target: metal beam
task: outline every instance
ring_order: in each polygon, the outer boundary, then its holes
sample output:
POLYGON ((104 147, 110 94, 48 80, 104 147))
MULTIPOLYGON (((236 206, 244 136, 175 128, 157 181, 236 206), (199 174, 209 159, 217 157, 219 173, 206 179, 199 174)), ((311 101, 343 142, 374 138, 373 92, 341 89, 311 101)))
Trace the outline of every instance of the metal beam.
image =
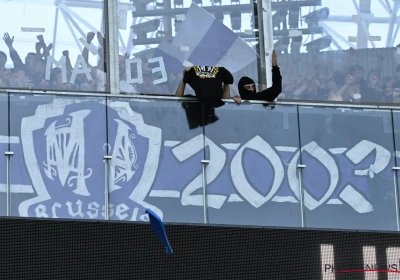
POLYGON ((52 57, 54 57, 55 53, 56 43, 57 33, 58 25, 58 21, 59 9, 57 6, 56 10, 55 19, 54 27, 53 40, 52 57))
MULTIPOLYGON (((335 22, 352 23, 356 24, 352 16, 331 16, 331 15, 323 22, 335 22)), ((368 17, 365 17, 364 15, 364 21, 368 23, 390 23, 390 18, 388 17, 375 17, 372 15, 368 17)), ((395 23, 400 22, 400 18, 396 18, 395 23)))
MULTIPOLYGON (((332 41, 333 45, 335 45, 338 50, 342 50, 343 49, 338 43, 332 34, 331 34, 326 30, 324 30, 324 34, 332 37, 332 41)), ((332 49, 331 46, 330 49, 332 49)))
MULTIPOLYGON (((225 13, 229 13, 232 11, 239 11, 243 13, 254 13, 254 6, 251 2, 251 4, 235 5, 211 6, 201 7, 205 10, 210 13, 221 12, 225 13)), ((141 11, 136 11, 132 12, 133 17, 141 17, 162 16, 169 15, 186 14, 189 8, 176 8, 174 9, 161 9, 141 11)), ((309 0, 309 1, 280 2, 272 2, 272 10, 277 10, 281 8, 287 8, 295 6, 301 7, 304 6, 317 6, 321 5, 321 0, 312 0, 314 1, 309 0)))
MULTIPOLYGON (((360 6, 357 5, 356 0, 353 0, 353 4, 357 12, 359 18, 358 19, 357 41, 357 47, 360 48, 368 48, 369 35, 369 23, 365 22, 363 18, 366 14, 371 14, 371 0, 360 0, 360 6)), ((375 43, 371 41, 372 47, 375 48, 375 43)))
MULTIPOLYGON (((149 38, 145 39, 133 39, 132 41, 134 45, 143 45, 158 44, 164 41, 164 38, 149 38)), ((240 38, 245 39, 254 39, 254 41, 258 41, 260 37, 258 36, 258 32, 253 33, 255 34, 237 33, 236 33, 240 38)), ((289 37, 289 30, 274 30, 273 33, 273 37, 289 37)), ((308 29, 297 29, 302 32, 303 35, 312 34, 312 33, 317 34, 322 34, 324 30, 320 27, 319 27, 316 33, 314 29, 313 32, 308 29)))
MULTIPOLYGON (((69 14, 61 9, 60 11, 61 11, 64 16, 64 17, 67 21, 68 19, 71 24, 72 22, 72 24, 85 40, 86 40, 87 34, 85 34, 85 33, 81 28, 74 20, 69 14)), ((78 44, 81 46, 81 43, 78 44)))
POLYGON ((270 0, 262 0, 262 9, 263 19, 262 23, 264 26, 264 35, 260 38, 263 38, 265 51, 264 53, 260 53, 260 57, 264 55, 266 62, 266 67, 265 71, 266 79, 266 85, 270 87, 273 83, 272 82, 272 71, 268 70, 272 68, 272 57, 270 54, 272 53, 274 46, 273 33, 274 33, 273 29, 272 18, 273 14, 272 13, 272 7, 271 9, 272 1, 270 0), (268 57, 267 55, 268 52, 268 57))
POLYGON ((389 10, 389 13, 391 13, 391 6, 388 0, 385 0, 385 2, 389 10))
POLYGON ((384 4, 383 0, 379 0, 379 1, 382 6, 387 12, 389 15, 391 12, 390 6, 386 5, 389 4, 387 2, 385 3, 384 4))
POLYGON ((400 23, 397 23, 395 31, 392 36, 392 38, 390 46, 395 46, 395 40, 397 37, 400 25, 400 23))
MULTIPOLYGON (((65 4, 61 3, 60 5, 59 3, 59 7, 67 13, 73 17, 84 25, 90 30, 93 31, 100 32, 102 31, 94 27, 86 21, 83 19, 73 11, 67 6, 65 4)), ((104 36, 103 32, 102 35, 104 36)))
POLYGON ((351 48, 357 48, 356 46, 352 44, 342 36, 335 31, 331 28, 322 22, 320 22, 321 27, 323 27, 325 32, 329 32, 334 37, 341 41, 345 44, 351 48))
MULTIPOLYGON (((165 16, 172 16, 180 14, 186 14, 189 9, 190 8, 177 8, 173 9, 159 9, 153 10, 137 11, 133 11, 132 14, 133 17, 142 17, 165 16)), ((251 4, 247 4, 243 5, 233 5, 217 6, 201 7, 205 10, 210 13, 221 12, 225 13, 229 13, 233 11, 240 11, 243 13, 250 13, 254 12, 254 6, 251 4)))
POLYGON ((83 49, 81 44, 77 38, 73 29, 70 22, 69 23, 68 15, 62 10, 60 10, 62 14, 73 37, 77 46, 80 50, 81 54, 83 50, 83 49))
MULTIPOLYGON (((131 32, 130 31, 129 36, 127 43, 127 47, 126 52, 130 57, 134 44, 133 46, 133 41, 132 41, 134 34, 135 33, 131 32)), ((143 19, 141 18, 133 18, 132 20, 132 24, 133 26, 136 22, 138 24, 142 22, 143 19)))
MULTIPOLYGON (((259 60, 260 66, 258 70, 258 83, 262 85, 267 85, 267 78, 265 74, 267 70, 267 69, 271 69, 270 64, 268 68, 266 66, 266 51, 264 37, 265 33, 264 29, 267 28, 271 30, 268 30, 273 32, 272 29, 274 27, 270 26, 264 25, 264 20, 266 21, 269 19, 267 18, 264 19, 264 16, 268 16, 272 18, 272 13, 269 15, 263 12, 263 5, 263 1, 257 1, 257 5, 258 17, 257 16, 259 32, 258 30, 257 34, 258 32, 258 39, 259 55, 257 59, 257 63, 259 60)), ((266 8, 268 9, 268 5, 267 7, 264 6, 266 8)), ((271 10, 270 6, 269 9, 271 10)), ((269 3, 264 3, 267 4, 269 3)))
POLYGON ((106 24, 105 28, 107 36, 106 37, 106 43, 107 45, 106 50, 108 50, 107 73, 109 83, 109 89, 111 94, 120 94, 119 59, 118 29, 118 0, 108 0, 106 8, 107 13, 106 20, 106 24))
MULTIPOLYGON (((297 6, 297 7, 318 6, 322 6, 322 0, 305 0, 303 1, 295 1, 287 2, 289 1, 277 2, 272 2, 272 10, 277 10, 283 8, 287 8, 297 6)), ((87 1, 81 0, 83 1, 65 1, 61 2, 71 7, 75 7, 96 8, 103 8, 103 2, 97 2, 87 1)), ((245 6, 243 5, 226 5, 222 6, 213 6, 201 7, 206 10, 210 8, 215 10, 215 7, 218 11, 223 10, 225 7, 232 6, 245 6)), ((135 7, 131 4, 127 3, 119 3, 118 6, 125 6, 127 10, 136 11, 135 7)), ((157 15, 164 14, 162 9, 157 9, 158 13, 157 15)), ((177 8, 179 9, 171 9, 174 10, 189 10, 187 9, 183 9, 177 8)), ((177 15, 183 12, 177 12, 177 15)), ((151 16, 150 14, 145 16, 151 16)), ((153 10, 148 10, 151 11, 153 10)), ((142 11, 145 12, 147 11, 142 11)))
MULTIPOLYGON (((386 47, 392 47, 395 38, 393 33, 396 17, 397 13, 399 9, 399 1, 396 1, 394 4, 393 9, 390 14, 390 23, 389 25, 387 38, 386 47)), ((399 23, 397 23, 396 34, 397 34, 399 23)))

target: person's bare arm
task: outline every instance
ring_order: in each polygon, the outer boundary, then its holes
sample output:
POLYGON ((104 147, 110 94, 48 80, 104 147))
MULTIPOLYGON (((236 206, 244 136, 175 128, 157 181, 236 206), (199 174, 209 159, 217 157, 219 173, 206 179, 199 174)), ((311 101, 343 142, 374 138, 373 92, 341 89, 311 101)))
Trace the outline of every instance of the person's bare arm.
POLYGON ((304 92, 307 88, 308 87, 306 83, 304 83, 304 84, 293 92, 294 97, 295 96, 299 96, 304 93, 304 92))
POLYGON ((14 66, 14 68, 17 68, 23 66, 24 64, 21 59, 19 55, 15 49, 13 47, 14 40, 14 36, 12 37, 7 33, 5 33, 3 39, 5 43, 9 49, 10 56, 13 62, 14 66))
POLYGON ((184 93, 186 84, 182 81, 184 80, 182 79, 175 93, 175 96, 178 97, 182 97, 184 93))
POLYGON ((347 75, 346 80, 345 78, 345 83, 336 93, 336 95, 343 96, 343 95, 347 90, 349 86, 354 80, 354 79, 351 75, 347 75))
POLYGON ((353 81, 353 77, 352 79, 351 75, 348 75, 345 80, 345 82, 344 84, 339 90, 335 92, 331 92, 329 96, 328 100, 333 101, 343 101, 343 95, 347 90, 349 86, 353 81))
POLYGON ((230 93, 230 89, 229 84, 224 84, 223 89, 223 93, 222 98, 225 99, 230 99, 231 97, 230 93))

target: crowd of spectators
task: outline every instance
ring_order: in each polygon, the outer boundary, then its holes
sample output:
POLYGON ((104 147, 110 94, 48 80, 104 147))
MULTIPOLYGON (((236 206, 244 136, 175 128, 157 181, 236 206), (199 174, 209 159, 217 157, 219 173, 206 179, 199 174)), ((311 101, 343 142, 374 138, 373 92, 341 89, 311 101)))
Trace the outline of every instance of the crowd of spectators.
POLYGON ((351 62, 356 50, 350 49, 348 52, 349 59, 343 63, 342 69, 334 69, 332 62, 308 64, 302 74, 296 71, 294 65, 281 65, 281 70, 283 77, 283 88, 282 93, 279 99, 305 100, 328 101, 363 102, 375 102, 395 103, 400 102, 400 64, 394 69, 392 75, 383 76, 383 68, 385 66, 385 58, 382 56, 378 56, 375 69, 367 69, 356 63, 351 62))
MULTIPOLYGON (((83 51, 82 55, 87 65, 90 69, 90 76, 83 73, 78 73, 72 84, 71 81, 73 70, 68 50, 63 51, 62 55, 66 57, 66 67, 67 81, 63 83, 62 74, 62 69, 58 67, 52 67, 50 71, 50 76, 46 80, 46 74, 47 60, 53 47, 52 44, 46 44, 42 35, 37 36, 37 42, 35 46, 35 52, 28 53, 23 62, 17 50, 13 47, 14 39, 6 32, 3 37, 4 42, 8 48, 9 52, 9 56, 13 63, 13 68, 7 69, 6 66, 8 58, 7 54, 0 51, 0 87, 7 88, 30 89, 53 90, 93 91, 105 91, 106 84, 105 69, 105 53, 104 49, 105 41, 101 34, 97 32, 97 36, 100 46, 98 50, 99 57, 97 65, 91 66, 88 59, 89 51, 86 47, 83 51)), ((87 39, 89 45, 95 36, 95 33, 89 32, 87 39)))
MULTIPOLYGON (((282 94, 277 99, 282 100, 306 100, 360 102, 376 102, 395 103, 400 102, 400 63, 391 76, 382 76, 382 67, 385 58, 381 58, 376 69, 364 69, 361 65, 349 63, 340 69, 336 69, 329 63, 315 63, 307 65, 306 70, 299 73, 295 71, 293 65, 280 64, 283 81, 283 87, 282 94)), ((47 59, 53 46, 45 43, 43 36, 38 35, 35 51, 28 53, 23 61, 13 45, 14 39, 6 32, 3 37, 4 43, 8 48, 9 54, 0 51, 0 88, 7 88, 73 91, 88 91, 99 92, 106 91, 106 68, 105 39, 100 33, 88 32, 86 40, 88 47, 96 37, 99 43, 97 65, 89 65, 89 49, 85 47, 82 52, 82 56, 90 71, 92 80, 84 73, 77 74, 76 79, 71 83, 73 69, 68 51, 61 52, 66 58, 67 83, 62 81, 62 69, 58 67, 52 67, 49 77, 46 78, 47 59), (7 69, 6 64, 9 57, 13 63, 13 68, 7 69)), ((155 85, 153 81, 160 78, 160 74, 154 75, 148 67, 147 60, 143 60, 143 84, 130 84, 126 82, 126 70, 125 59, 130 56, 120 56, 119 63, 120 67, 121 92, 127 94, 154 94, 161 95, 175 92, 181 77, 172 73, 167 73, 168 77, 167 82, 155 85)), ((137 76, 137 69, 132 66, 131 71, 132 76, 137 76)), ((355 50, 350 50, 349 54, 354 53, 355 50)))

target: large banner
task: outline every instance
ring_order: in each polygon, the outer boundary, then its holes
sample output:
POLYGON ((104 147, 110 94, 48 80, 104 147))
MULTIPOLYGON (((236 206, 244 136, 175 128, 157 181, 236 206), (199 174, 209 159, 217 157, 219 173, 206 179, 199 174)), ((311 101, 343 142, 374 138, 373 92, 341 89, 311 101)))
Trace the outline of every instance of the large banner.
MULTIPOLYGON (((85 219, 105 219, 106 182, 108 178, 110 220, 147 221, 144 210, 149 207, 167 222, 203 223, 203 190, 202 159, 209 160, 206 171, 208 214, 210 224, 337 228, 383 230, 398 230, 395 186, 392 168, 395 164, 391 115, 390 111, 375 111, 299 108, 287 106, 266 107, 254 104, 227 104, 215 111, 217 121, 200 128, 187 121, 187 105, 176 101, 160 101, 109 99, 107 104, 100 98, 78 101, 74 98, 46 96, 42 97, 13 95, 10 103, 11 150, 14 154, 11 159, 11 207, 13 216, 85 219), (299 163, 306 166, 300 174, 299 163), (112 159, 103 159, 106 154, 112 159)), ((1 176, 0 184, 5 185, 5 177, 1 176)), ((6 166, 0 161, 2 173, 6 166)))

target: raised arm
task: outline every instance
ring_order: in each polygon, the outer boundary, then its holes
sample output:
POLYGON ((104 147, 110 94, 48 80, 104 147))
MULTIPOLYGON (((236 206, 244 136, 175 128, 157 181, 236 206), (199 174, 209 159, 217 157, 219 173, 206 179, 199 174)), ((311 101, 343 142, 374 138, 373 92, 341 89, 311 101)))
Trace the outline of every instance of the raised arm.
POLYGON ((275 50, 274 50, 272 54, 272 83, 273 83, 271 87, 264 90, 256 94, 258 94, 262 96, 262 100, 268 101, 270 102, 275 100, 279 95, 282 91, 282 78, 279 67, 278 68, 277 62, 277 58, 275 50))
POLYGON ((3 37, 3 39, 9 50, 10 56, 13 62, 14 66, 14 68, 18 68, 23 66, 24 64, 21 59, 19 55, 15 49, 13 47, 14 37, 13 35, 12 39, 8 33, 5 33, 3 37))

